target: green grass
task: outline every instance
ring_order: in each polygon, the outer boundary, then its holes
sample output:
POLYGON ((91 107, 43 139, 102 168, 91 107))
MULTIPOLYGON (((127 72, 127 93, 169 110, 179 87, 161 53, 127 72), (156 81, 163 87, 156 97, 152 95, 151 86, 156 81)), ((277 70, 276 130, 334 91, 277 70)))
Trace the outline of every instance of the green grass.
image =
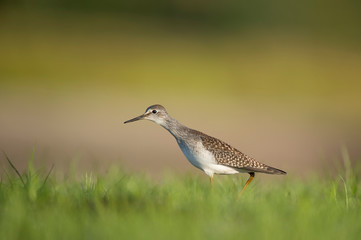
POLYGON ((17 175, 14 169, 3 168, 0 189, 0 239, 242 239, 359 239, 361 232, 360 182, 355 174, 349 170, 333 177, 298 179, 289 175, 283 180, 270 183, 255 180, 237 202, 236 195, 244 183, 236 176, 218 177, 212 190, 206 178, 188 176, 166 177, 160 183, 143 176, 128 174, 115 168, 109 169, 107 174, 100 176, 85 174, 82 178, 64 177, 61 181, 51 174, 47 179, 48 172, 36 171, 30 163, 29 168, 23 175, 17 175))

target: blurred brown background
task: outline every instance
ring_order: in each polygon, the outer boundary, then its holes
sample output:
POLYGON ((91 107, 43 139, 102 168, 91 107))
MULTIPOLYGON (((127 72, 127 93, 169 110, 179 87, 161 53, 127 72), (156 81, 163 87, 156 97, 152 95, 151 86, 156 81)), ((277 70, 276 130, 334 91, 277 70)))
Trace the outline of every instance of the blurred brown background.
MULTIPOLYGON (((157 103, 164 105, 172 116, 184 124, 221 139, 260 161, 299 175, 324 169, 326 165, 333 166, 341 159, 341 149, 346 148, 352 161, 359 162, 361 154, 361 31, 361 5, 359 1, 318 0, 314 1, 174 1, 151 0, 145 1, 87 1, 79 0, 65 1, 22 0, 16 1, 1 1, 0 9, 0 149, 6 152, 16 165, 24 170, 35 148, 35 163, 49 168, 54 162, 57 171, 67 171, 74 163, 79 170, 101 172, 113 165, 123 166, 126 170, 150 174, 156 177, 165 172, 199 172, 188 163, 170 134, 153 123, 145 122, 123 125, 124 121, 143 113, 147 106, 157 103)), ((5 157, 0 161, 5 164, 5 157)))

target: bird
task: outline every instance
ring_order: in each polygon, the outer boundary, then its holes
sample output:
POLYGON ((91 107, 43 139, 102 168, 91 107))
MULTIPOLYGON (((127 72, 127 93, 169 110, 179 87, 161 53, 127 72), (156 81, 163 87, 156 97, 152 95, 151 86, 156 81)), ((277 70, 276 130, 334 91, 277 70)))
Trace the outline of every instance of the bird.
POLYGON ((242 173, 248 173, 249 177, 243 188, 238 195, 237 200, 255 177, 255 173, 261 173, 283 175, 287 174, 285 171, 272 167, 257 161, 253 158, 247 155, 221 140, 196 130, 187 127, 171 117, 163 106, 158 104, 155 104, 148 107, 142 115, 131 119, 124 122, 124 124, 141 120, 149 120, 156 123, 166 129, 176 140, 181 150, 190 163, 197 168, 201 170, 210 177, 211 186, 213 186, 213 178, 214 174, 227 175, 242 173))

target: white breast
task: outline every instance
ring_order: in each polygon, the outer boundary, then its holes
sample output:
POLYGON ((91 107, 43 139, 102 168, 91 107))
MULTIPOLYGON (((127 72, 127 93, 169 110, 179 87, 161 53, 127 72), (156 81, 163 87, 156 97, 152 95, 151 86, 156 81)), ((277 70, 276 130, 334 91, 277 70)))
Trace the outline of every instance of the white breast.
POLYGON ((238 171, 233 168, 222 165, 217 164, 217 163, 213 155, 210 151, 206 150, 201 141, 199 141, 194 145, 190 146, 185 142, 181 140, 177 140, 179 146, 184 154, 191 164, 198 168, 202 170, 208 175, 213 178, 213 174, 232 174, 239 173, 238 171))

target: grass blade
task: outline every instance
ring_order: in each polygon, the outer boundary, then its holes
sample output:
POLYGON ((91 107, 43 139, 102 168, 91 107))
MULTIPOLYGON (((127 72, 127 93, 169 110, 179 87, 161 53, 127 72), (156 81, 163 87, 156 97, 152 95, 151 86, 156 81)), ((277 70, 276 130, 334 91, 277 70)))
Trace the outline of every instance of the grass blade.
POLYGON ((52 166, 47 175, 46 178, 45 178, 43 183, 41 187, 42 189, 44 187, 52 171, 54 167, 54 164, 52 164, 52 166))
POLYGON ((3 155, 4 153, 5 157, 10 165, 16 173, 23 184, 25 188, 25 183, 21 175, 14 165, 13 164, 5 152, 3 150, 3 155))
POLYGON ((5 173, 12 187, 12 182, 9 174, 7 170, 4 166, 3 163, 1 166, 5 173))
POLYGON ((344 179, 340 174, 339 176, 341 180, 342 180, 345 192, 345 199, 346 209, 350 208, 349 207, 349 205, 348 192, 346 183, 344 179))

